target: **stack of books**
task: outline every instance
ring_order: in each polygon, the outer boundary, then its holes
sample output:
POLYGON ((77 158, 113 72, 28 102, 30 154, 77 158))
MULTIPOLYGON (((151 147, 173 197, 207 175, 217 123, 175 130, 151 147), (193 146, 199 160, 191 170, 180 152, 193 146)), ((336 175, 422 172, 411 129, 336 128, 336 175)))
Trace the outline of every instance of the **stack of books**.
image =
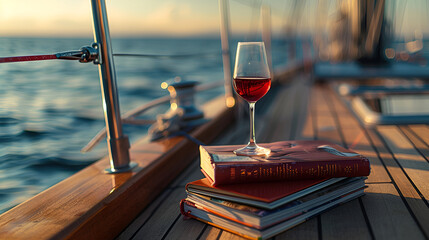
POLYGON ((183 215, 196 219, 247 238, 256 239, 262 239, 269 238, 307 220, 312 217, 338 205, 364 195, 365 178, 370 172, 370 166, 369 161, 366 157, 326 141, 283 141, 259 145, 270 148, 272 152, 269 156, 259 157, 236 156, 232 151, 240 146, 200 146, 201 169, 207 178, 188 183, 186 187, 187 197, 181 201, 180 208, 183 215))

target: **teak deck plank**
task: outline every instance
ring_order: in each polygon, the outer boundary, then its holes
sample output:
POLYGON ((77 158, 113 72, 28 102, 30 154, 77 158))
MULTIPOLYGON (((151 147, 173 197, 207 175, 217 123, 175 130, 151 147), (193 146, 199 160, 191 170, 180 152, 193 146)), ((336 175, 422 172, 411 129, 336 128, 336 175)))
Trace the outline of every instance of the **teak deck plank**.
POLYGON ((168 234, 164 239, 169 239, 173 240, 182 239, 186 240, 187 239, 197 239, 199 237, 206 226, 206 224, 201 222, 195 223, 194 222, 196 221, 190 221, 182 220, 181 222, 179 218, 178 221, 174 224, 172 228, 168 234))
MULTIPOLYGON (((416 225, 406 207, 401 201, 398 193, 392 184, 382 184, 386 188, 380 187, 376 184, 369 184, 369 188, 366 190, 367 195, 362 198, 365 213, 368 217, 371 227, 372 233, 376 239, 401 239, 404 233, 408 233, 409 236, 414 236, 419 240, 423 236, 416 225), (387 198, 393 201, 381 201, 388 197, 386 194, 392 194, 392 196, 397 196, 395 199, 387 198), (399 224, 401 219, 408 220, 407 224, 399 224), (402 211, 402 215, 398 216, 398 211, 402 211), (369 192, 374 194, 367 194, 369 192), (397 222, 392 223, 393 220, 397 222)), ((348 147, 370 158, 371 164, 371 174, 366 182, 369 183, 377 183, 390 182, 390 179, 385 169, 367 138, 363 130, 357 121, 353 119, 351 115, 335 96, 328 94, 334 104, 337 115, 342 114, 338 118, 345 141, 348 147)))
POLYGON ((316 139, 323 140, 328 140, 340 145, 342 145, 342 139, 334 118, 331 114, 331 112, 326 98, 321 91, 320 86, 317 85, 314 87, 313 94, 314 97, 310 105, 314 108, 314 118, 316 129, 316 139))
MULTIPOLYGON (((164 239, 196 239, 202 232, 206 226, 206 224, 200 222, 197 224, 193 224, 193 221, 186 221, 181 214, 174 224, 169 232, 165 235, 164 239)), ((199 160, 198 158, 191 164, 190 168, 192 171, 183 173, 184 178, 173 184, 174 188, 180 190, 184 193, 184 188, 185 190, 186 183, 200 179, 204 177, 200 170, 199 164, 199 160)), ((147 235, 144 235, 145 240, 146 239, 147 235)), ((184 199, 183 197, 178 200, 184 199)), ((178 205, 179 201, 175 204, 178 205)), ((163 209, 158 209, 161 211, 163 209)), ((180 192, 180 196, 182 196, 180 192)))
MULTIPOLYGON (((178 189, 184 189, 186 183, 203 177, 203 174, 199 170, 199 163, 196 158, 188 167, 165 191, 140 214, 138 218, 135 219, 132 224, 129 225, 116 239, 130 239, 135 238, 138 232, 141 234, 148 234, 147 232, 141 233, 141 229, 144 224, 156 213, 160 211, 164 211, 166 210, 161 208, 161 203, 168 198, 170 198, 178 192, 173 193, 173 190, 178 189)), ((174 213, 172 212, 166 212, 169 213, 174 213)), ((152 222, 149 224, 153 224, 152 222)))
POLYGON ((291 100, 293 96, 293 91, 291 91, 291 88, 285 88, 279 92, 278 96, 279 100, 272 104, 269 112, 274 112, 279 113, 275 115, 271 114, 267 116, 271 119, 259 121, 258 120, 257 124, 262 122, 264 123, 259 125, 263 131, 259 131, 259 136, 260 137, 256 136, 258 142, 265 142, 274 141, 278 141, 282 140, 281 136, 285 135, 289 135, 290 129, 289 125, 291 121, 291 114, 286 111, 282 111, 282 109, 288 109, 292 108, 293 104, 291 100), (277 126, 271 128, 268 126, 277 126), (279 124, 283 122, 285 124, 279 124))
POLYGON ((166 197, 170 194, 171 190, 172 189, 167 189, 169 190, 166 190, 151 203, 145 210, 145 211, 140 214, 126 229, 126 231, 123 231, 116 239, 121 240, 132 239, 134 236, 145 223, 151 218, 153 214, 166 197))
MULTIPOLYGON (((332 141, 361 153, 371 160, 371 174, 366 182, 368 186, 364 196, 343 204, 274 237, 275 240, 294 239, 427 239, 429 235, 429 214, 427 185, 428 162, 424 155, 429 148, 427 134, 429 130, 427 125, 367 127, 359 122, 340 98, 329 87, 322 85, 314 85, 311 89, 303 84, 301 86, 293 85, 279 91, 279 95, 269 107, 268 112, 273 111, 289 110, 290 112, 279 115, 278 119, 267 116, 257 116, 258 125, 266 124, 257 137, 270 142, 274 132, 277 140, 287 140, 291 138, 304 139, 324 139, 332 141), (300 95, 297 90, 306 92, 308 107, 297 104, 287 104, 277 101, 292 101, 300 95), (305 110, 294 116, 299 109, 305 110)), ((185 195, 184 185, 188 182, 201 177, 198 162, 194 162, 163 194, 155 202, 156 211, 152 204, 141 214, 146 217, 150 212, 154 215, 148 220, 142 217, 146 221, 134 239, 154 237, 158 239, 231 239, 236 240, 244 238, 194 220, 189 220, 178 217, 179 199, 185 195), (163 213, 164 208, 169 209, 169 213, 163 213), (169 204, 175 205, 170 209, 169 204)), ((228 135, 216 141, 217 144, 226 144, 247 141, 248 135, 248 127, 247 122, 238 124, 238 129, 228 129, 228 135)))
MULTIPOLYGON (((344 121, 348 121, 346 125, 341 127, 344 137, 346 141, 346 145, 370 158, 371 162, 371 174, 368 178, 367 183, 376 183, 391 182, 387 169, 395 170, 395 178, 400 180, 400 186, 405 190, 411 190, 411 184, 399 170, 400 169, 391 167, 385 168, 385 163, 394 164, 392 156, 388 155, 386 149, 381 144, 378 138, 371 138, 376 142, 377 147, 371 145, 369 140, 365 134, 355 135, 350 133, 360 129, 365 131, 356 120, 354 121, 350 121, 351 111, 345 111, 345 107, 339 104, 339 99, 332 94, 325 94, 332 99, 334 103, 338 103, 333 105, 337 108, 336 112, 337 114, 341 112, 341 118, 338 118, 341 125, 344 121), (355 136, 360 141, 365 140, 364 148, 366 149, 369 145, 368 151, 356 148, 358 146, 356 140, 354 140, 351 146, 347 141, 351 136, 355 136), (384 162, 380 161, 380 159, 374 156, 378 154, 374 150, 378 151, 384 162)), ((429 216, 428 212, 428 208, 425 209, 421 202, 413 205, 416 209, 422 209, 424 214, 418 213, 421 221, 426 222, 428 218, 423 215, 429 216)), ((377 226, 373 226, 375 221, 370 218, 369 219, 375 236, 385 234, 383 229, 378 228, 377 226)), ((395 227, 398 231, 402 230, 409 233, 409 229, 404 225, 397 224, 395 227)), ((411 150, 411 146, 409 142, 405 142, 407 139, 401 139, 401 142, 411 150)), ((374 129, 370 128, 365 130, 370 133, 370 135, 375 136, 376 134, 374 129)), ((402 207, 395 210, 397 211, 408 211, 405 205, 399 205, 402 207)), ((368 210, 364 212, 370 217, 371 217, 368 210)), ((408 202, 417 202, 408 198, 408 202)), ((418 192, 413 192, 414 196, 418 192)), ((399 194, 396 190, 395 194, 399 194)), ((366 199, 365 196, 361 199, 366 199)), ((411 216, 414 214, 410 212, 411 216)), ((419 223, 415 224, 416 227, 419 223)), ((326 91, 330 91, 327 88, 326 91)))
POLYGON ((414 147, 399 130, 397 126, 378 126, 377 130, 383 138, 385 142, 404 171, 425 199, 425 201, 429 200, 429 186, 428 182, 429 176, 429 163, 423 158, 421 154, 416 151, 414 147))
MULTIPOLYGON (((365 220, 364 214, 359 204, 358 200, 354 200, 341 206, 339 206, 325 213, 321 214, 321 223, 322 239, 336 239, 340 238, 349 239, 370 239, 371 235, 365 220), (359 231, 359 236, 354 233, 359 231)), ((317 139, 330 140, 340 145, 344 145, 341 129, 335 113, 335 109, 333 105, 332 100, 327 93, 328 93, 324 86, 316 85, 315 88, 316 92, 314 94, 315 97, 311 103, 312 106, 316 107, 316 113, 317 139)))
POLYGON ((203 233, 199 239, 219 239, 219 237, 222 231, 221 229, 213 227, 209 225, 207 225, 207 226, 203 233))
POLYGON ((261 116, 258 122, 262 123, 260 128, 257 127, 257 142, 266 142, 281 141, 293 139, 300 133, 303 128, 303 125, 306 119, 309 88, 307 83, 309 78, 305 76, 299 76, 294 79, 289 87, 284 87, 277 93, 277 97, 273 103, 269 105, 267 113, 277 113, 275 114, 268 114, 264 116, 261 116))
POLYGON ((312 239, 318 239, 319 233, 318 228, 319 218, 315 217, 311 219, 302 224, 299 224, 299 225, 276 236, 275 235, 275 240, 291 240, 312 239))
POLYGON ((371 239, 371 235, 369 230, 366 224, 365 219, 360 207, 358 198, 349 202, 343 204, 321 215, 322 233, 322 239, 371 239))
POLYGON ((377 239, 384 239, 388 240, 399 239, 424 239, 423 235, 416 224, 415 220, 407 209, 399 194, 393 184, 387 183, 383 184, 368 184, 368 188, 366 190, 366 195, 362 198, 369 220, 374 231, 374 237, 377 239))
POLYGON ((412 130, 411 130, 410 126, 400 126, 401 131, 405 134, 410 141, 411 142, 412 142, 416 149, 422 156, 424 158, 429 162, 429 146, 420 138, 418 134, 417 134, 412 130))
POLYGON ((185 193, 182 188, 177 188, 172 191, 164 200, 162 203, 153 214, 149 220, 149 222, 144 225, 139 230, 134 237, 134 239, 161 239, 167 232, 174 223, 179 216, 180 212, 178 207, 178 203, 185 197, 185 193))
POLYGON ((243 240, 246 239, 242 237, 231 233, 226 231, 222 231, 219 236, 219 239, 226 240, 243 240))
POLYGON ((429 235, 429 228, 426 226, 429 226, 429 209, 427 205, 422 201, 421 197, 401 168, 390 153, 383 144, 382 140, 381 140, 379 135, 373 131, 368 131, 369 135, 379 154, 395 186, 400 194, 402 199, 405 200, 405 203, 411 211, 411 213, 416 219, 418 224, 424 232, 426 239, 429 235))
POLYGON ((409 125, 410 129, 421 139, 425 142, 426 146, 429 146, 429 126, 427 125, 409 125))
POLYGON ((385 168, 379 158, 366 133, 364 128, 360 125, 358 120, 353 116, 344 104, 339 98, 335 96, 332 90, 326 89, 324 90, 329 93, 325 95, 327 96, 334 107, 334 111, 336 115, 337 120, 342 133, 345 147, 349 148, 369 158, 371 165, 371 173, 366 181, 367 183, 380 182, 392 182, 385 168))
MULTIPOLYGON (((316 135, 315 134, 315 130, 314 125, 315 127, 314 113, 313 109, 310 103, 305 107, 306 111, 305 119, 301 119, 303 120, 303 127, 302 131, 298 132, 296 138, 297 139, 314 140, 316 135)), ((307 101, 311 103, 312 98, 313 98, 312 94, 312 90, 311 89, 306 93, 310 94, 308 95, 308 99, 307 101)))

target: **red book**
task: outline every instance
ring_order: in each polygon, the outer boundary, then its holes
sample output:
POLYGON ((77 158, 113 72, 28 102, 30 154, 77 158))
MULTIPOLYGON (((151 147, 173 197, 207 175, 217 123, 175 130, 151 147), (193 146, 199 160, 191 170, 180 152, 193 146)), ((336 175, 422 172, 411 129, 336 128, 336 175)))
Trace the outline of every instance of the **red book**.
POLYGON ((186 191, 189 193, 194 193, 217 198, 267 209, 273 209, 286 203, 294 200, 310 193, 331 185, 342 180, 343 178, 322 179, 312 180, 312 179, 296 181, 281 181, 266 183, 233 184, 218 186, 212 186, 211 182, 206 178, 186 184, 186 191))
POLYGON ((370 172, 370 163, 367 158, 357 153, 327 141, 285 141, 262 144, 258 144, 264 147, 271 149, 271 153, 267 156, 236 156, 232 151, 243 146, 236 145, 212 146, 200 146, 200 151, 201 167, 204 173, 214 186, 225 184, 287 180, 320 179, 338 177, 349 177, 368 176, 370 172))

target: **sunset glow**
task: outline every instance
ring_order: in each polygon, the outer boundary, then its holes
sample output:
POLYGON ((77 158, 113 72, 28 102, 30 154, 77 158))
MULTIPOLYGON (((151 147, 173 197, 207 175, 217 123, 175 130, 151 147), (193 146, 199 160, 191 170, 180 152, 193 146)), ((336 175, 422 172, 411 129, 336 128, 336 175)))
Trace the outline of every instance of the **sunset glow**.
MULTIPOLYGON (((167 36, 218 35, 220 18, 218 0, 167 0, 151 1, 129 0, 107 0, 106 2, 112 36, 150 36, 154 35, 167 36)), ((62 37, 92 37, 92 20, 90 0, 40 0, 36 1, 30 0, 0 0, 0 36, 33 36, 62 37)), ((264 4, 270 6, 273 32, 283 32, 288 26, 302 32, 313 33, 326 26, 326 22, 315 21, 320 11, 320 3, 324 3, 327 10, 327 20, 331 21, 335 18, 336 4, 324 1, 312 0, 306 1, 303 8, 303 15, 297 23, 286 17, 292 13, 293 1, 277 0, 263 0, 259 1, 241 0, 230 0, 231 30, 235 33, 246 33, 259 28, 260 20, 260 14, 257 4, 264 4)), ((390 6, 385 9, 394 9, 395 20, 392 24, 395 28, 396 34, 412 35, 416 30, 428 35, 429 27, 425 23, 429 21, 428 4, 423 0, 414 0, 405 3, 401 1, 396 3, 394 7, 390 6)), ((391 13, 386 12, 386 17, 391 13)))

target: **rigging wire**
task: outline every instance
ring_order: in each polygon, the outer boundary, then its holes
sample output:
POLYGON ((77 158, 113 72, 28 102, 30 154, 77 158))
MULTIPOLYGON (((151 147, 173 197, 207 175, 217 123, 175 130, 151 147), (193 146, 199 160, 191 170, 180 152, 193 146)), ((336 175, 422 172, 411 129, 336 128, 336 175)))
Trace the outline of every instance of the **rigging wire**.
POLYGON ((145 58, 162 59, 166 59, 185 58, 189 58, 206 56, 217 56, 221 55, 217 52, 206 52, 208 53, 204 53, 184 54, 167 55, 149 54, 142 54, 122 53, 114 53, 113 56, 122 57, 141 57, 145 58))

